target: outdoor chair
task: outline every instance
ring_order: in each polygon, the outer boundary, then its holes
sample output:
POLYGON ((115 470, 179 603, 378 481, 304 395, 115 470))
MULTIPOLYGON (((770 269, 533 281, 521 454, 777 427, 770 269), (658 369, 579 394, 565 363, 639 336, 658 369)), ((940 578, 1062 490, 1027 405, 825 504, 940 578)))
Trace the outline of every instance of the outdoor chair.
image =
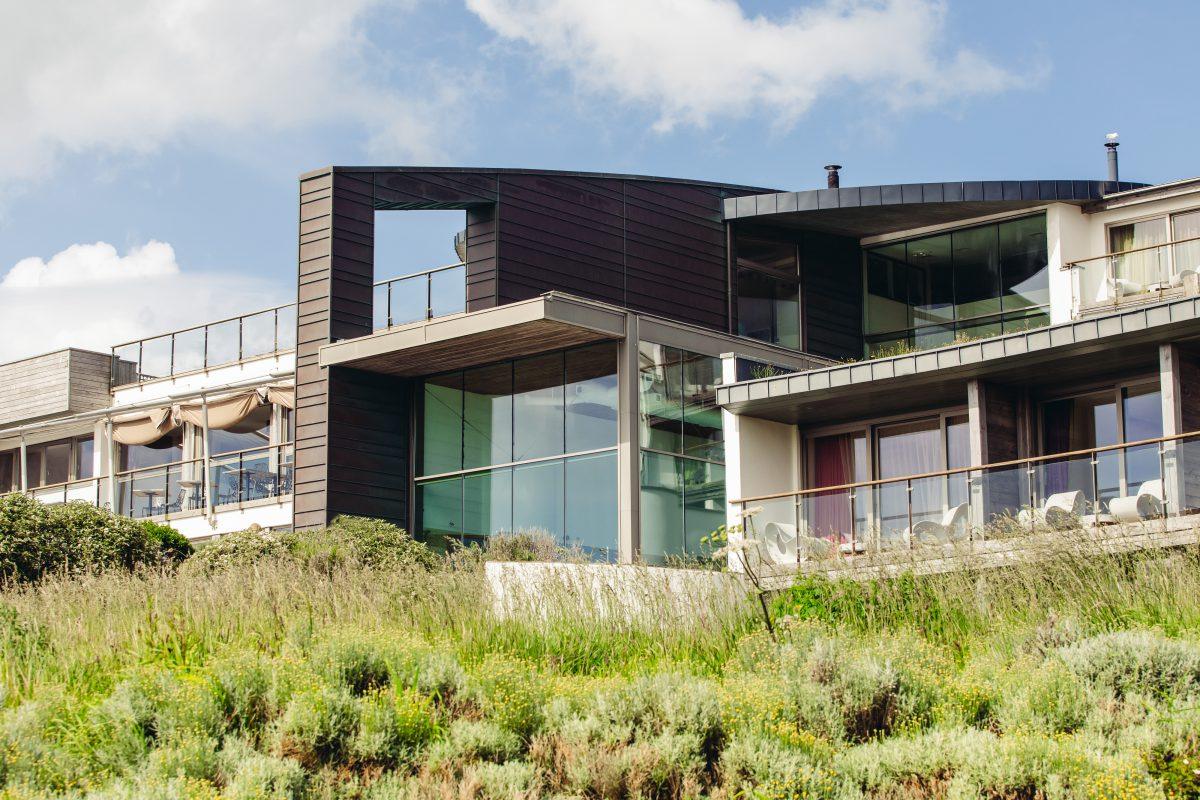
POLYGON ((903 533, 906 544, 947 544, 967 537, 968 527, 969 507, 967 503, 962 503, 945 511, 940 522, 933 520, 920 520, 903 533))
POLYGON ((1024 525, 1031 525, 1035 523, 1043 523, 1055 528, 1069 527, 1074 520, 1083 518, 1087 512, 1089 502, 1081 489, 1053 494, 1047 497, 1041 509, 1034 510, 1026 509, 1018 512, 1018 521, 1024 525))
POLYGON ((1156 517, 1161 516, 1163 507, 1163 485, 1161 480, 1155 479, 1141 484, 1136 493, 1132 495, 1115 498, 1109 502, 1108 507, 1109 513, 1116 521, 1128 523, 1137 522, 1156 517))

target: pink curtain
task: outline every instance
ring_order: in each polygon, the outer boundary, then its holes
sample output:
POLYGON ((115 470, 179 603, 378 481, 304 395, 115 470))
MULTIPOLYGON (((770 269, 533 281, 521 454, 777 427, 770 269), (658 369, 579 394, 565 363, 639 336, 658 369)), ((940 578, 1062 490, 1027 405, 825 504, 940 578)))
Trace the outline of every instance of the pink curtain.
MULTIPOLYGON (((842 485, 854 482, 854 433, 819 437, 813 440, 814 466, 813 487, 842 485)), ((810 509, 811 535, 836 540, 850 537, 852 526, 848 490, 837 490, 809 495, 810 509)))

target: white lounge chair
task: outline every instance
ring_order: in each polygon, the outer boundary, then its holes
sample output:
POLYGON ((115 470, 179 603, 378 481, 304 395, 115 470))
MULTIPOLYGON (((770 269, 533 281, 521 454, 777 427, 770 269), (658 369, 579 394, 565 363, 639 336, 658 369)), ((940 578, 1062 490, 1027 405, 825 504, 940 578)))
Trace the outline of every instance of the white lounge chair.
POLYGON ((904 539, 907 544, 947 544, 965 538, 968 532, 967 523, 969 515, 969 505, 964 503, 950 508, 944 512, 941 521, 923 520, 914 523, 912 527, 904 532, 904 539))
POLYGON ((1116 521, 1128 523, 1141 521, 1161 515, 1163 506, 1163 486, 1162 481, 1158 479, 1144 482, 1134 495, 1115 498, 1109 502, 1108 507, 1109 513, 1116 521))
POLYGON ((1081 489, 1053 494, 1047 497, 1041 509, 1033 510, 1026 509, 1018 513, 1018 522, 1024 525, 1031 525, 1035 523, 1043 523, 1055 528, 1068 527, 1074 519, 1082 518, 1088 512, 1088 501, 1081 489))
POLYGON ((783 523, 769 522, 765 525, 763 539, 766 559, 779 566, 794 565, 798 562, 828 557, 832 552, 834 544, 829 540, 808 536, 798 536, 794 525, 783 523))

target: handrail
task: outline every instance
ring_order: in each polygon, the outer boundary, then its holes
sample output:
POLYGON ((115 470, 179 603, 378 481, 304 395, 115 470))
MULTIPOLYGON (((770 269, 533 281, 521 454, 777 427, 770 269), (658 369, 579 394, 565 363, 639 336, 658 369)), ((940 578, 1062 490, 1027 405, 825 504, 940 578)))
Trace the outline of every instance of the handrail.
POLYGON ((1154 444, 1160 444, 1200 436, 1200 430, 1184 433, 1086 449, 958 468, 837 485, 824 486, 728 500, 729 504, 739 504, 838 491, 888 484, 950 476, 956 474, 976 472, 1021 465, 1027 465, 1088 455, 1154 444))
POLYGON ((376 287, 381 286, 402 280, 418 277, 465 266, 466 262, 461 262, 431 268, 374 282, 372 286, 376 287))
POLYGON ((1064 263, 1061 269, 1066 270, 1085 263, 1131 254, 1153 250, 1157 250, 1166 247, 1193 242, 1200 241, 1200 236, 1183 239, 1170 241, 1158 244, 1125 250, 1077 260, 1064 263))
POLYGON ((180 329, 173 330, 112 345, 111 350, 143 342, 203 329, 209 327, 239 320, 265 313, 274 312, 290 307, 297 306, 297 302, 293 302, 266 308, 229 317, 211 321, 180 329))
MULTIPOLYGON (((112 472, 114 478, 125 476, 140 472, 165 469, 166 468, 202 462, 204 458, 195 458, 193 459, 184 459, 150 466, 112 472)), ((272 445, 264 445, 211 455, 209 459, 217 459, 240 456, 249 453, 264 451, 291 446, 295 443, 290 441, 272 445)))

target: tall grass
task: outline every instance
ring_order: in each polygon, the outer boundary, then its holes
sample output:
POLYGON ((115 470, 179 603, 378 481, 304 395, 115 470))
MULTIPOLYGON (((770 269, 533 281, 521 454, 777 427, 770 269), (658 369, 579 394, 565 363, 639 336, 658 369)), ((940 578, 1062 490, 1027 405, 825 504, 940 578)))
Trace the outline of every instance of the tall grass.
POLYGON ((64 576, 0 592, 0 796, 296 798, 770 798, 1179 798, 1200 796, 1200 683, 1200 551, 1194 548, 1111 555, 1081 543, 1001 568, 863 582, 808 577, 774 598, 778 642, 764 630, 752 597, 672 596, 655 570, 629 569, 636 609, 612 613, 629 598, 571 581, 543 582, 514 606, 494 603, 478 560, 463 557, 433 569, 285 558, 207 568, 64 576))

